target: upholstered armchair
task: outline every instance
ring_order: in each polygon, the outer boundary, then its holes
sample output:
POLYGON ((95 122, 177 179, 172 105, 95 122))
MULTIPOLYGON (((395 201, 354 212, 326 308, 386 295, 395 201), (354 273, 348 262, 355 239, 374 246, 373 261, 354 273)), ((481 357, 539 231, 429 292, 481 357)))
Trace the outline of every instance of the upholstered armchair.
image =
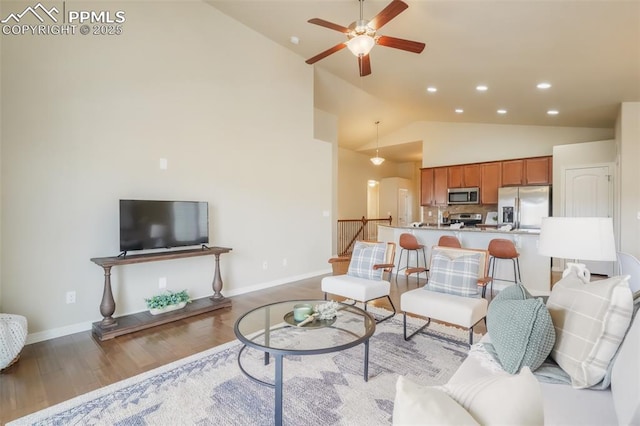
POLYGON ((332 294, 363 303, 366 311, 368 302, 386 297, 394 312, 390 315, 375 321, 380 322, 392 317, 396 314, 396 309, 390 297, 390 279, 394 267, 395 243, 357 241, 351 258, 338 258, 330 259, 329 263, 335 264, 337 263, 344 264, 348 259, 349 265, 345 274, 333 275, 322 279, 321 286, 326 301, 328 294, 332 294), (384 272, 388 273, 389 281, 384 280, 384 272))
POLYGON ((488 276, 488 264, 489 254, 487 250, 483 250, 433 246, 429 269, 429 280, 424 287, 406 292, 401 295, 401 309, 404 315, 404 339, 408 340, 429 325, 430 321, 434 319, 469 329, 469 344, 473 344, 473 327, 487 316, 488 301, 483 297, 485 288, 491 280, 488 276), (406 314, 416 315, 428 318, 427 323, 411 334, 407 334, 406 314))

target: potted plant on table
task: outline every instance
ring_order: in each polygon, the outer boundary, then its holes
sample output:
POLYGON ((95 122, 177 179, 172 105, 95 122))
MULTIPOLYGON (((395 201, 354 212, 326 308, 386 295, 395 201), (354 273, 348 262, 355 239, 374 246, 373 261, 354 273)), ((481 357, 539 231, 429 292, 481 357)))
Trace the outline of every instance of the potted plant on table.
POLYGON ((178 292, 167 291, 167 292, 154 296, 145 300, 147 307, 152 315, 168 312, 184 308, 187 303, 191 302, 190 298, 186 290, 178 292))

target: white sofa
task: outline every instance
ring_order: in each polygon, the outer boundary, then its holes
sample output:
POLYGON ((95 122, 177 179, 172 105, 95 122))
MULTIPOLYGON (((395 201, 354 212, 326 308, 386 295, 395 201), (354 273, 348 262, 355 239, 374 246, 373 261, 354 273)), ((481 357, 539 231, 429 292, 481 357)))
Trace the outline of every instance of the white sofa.
MULTIPOLYGON (((640 314, 636 316, 621 347, 612 369, 611 387, 605 390, 576 389, 567 384, 540 383, 543 400, 544 425, 596 425, 600 426, 611 425, 640 425, 640 314)), ((491 375, 508 373, 496 371, 482 354, 472 351, 450 380, 449 384, 467 383, 491 375)), ((491 342, 488 333, 479 342, 491 342)))
MULTIPOLYGON (((571 291, 590 293, 567 278, 568 285, 560 285, 554 300, 554 291, 546 305, 553 322, 556 338, 552 354, 559 366, 555 371, 564 374, 572 383, 554 384, 534 375, 541 373, 540 369, 532 374, 529 367, 523 364, 519 374, 509 374, 503 357, 499 363, 496 358, 498 341, 491 342, 491 307, 487 317, 489 332, 472 348, 468 356, 446 385, 438 387, 421 386, 402 378, 398 380, 394 414, 394 424, 433 424, 534 425, 538 424, 553 425, 640 425, 640 313, 628 325, 634 306, 630 301, 630 291, 624 279, 608 279, 610 301, 617 297, 623 304, 615 306, 615 314, 608 308, 607 320, 593 322, 599 308, 585 309, 579 296, 571 291), (592 348, 581 352, 590 356, 572 358, 569 362, 580 361, 577 372, 562 362, 562 357, 572 352, 566 349, 568 341, 576 338, 592 344, 591 348, 598 347, 593 341, 603 342, 600 351, 616 339, 615 333, 608 328, 613 318, 621 312, 620 317, 626 317, 626 325, 618 333, 617 342, 623 342, 609 349, 609 361, 602 362, 601 371, 607 371, 606 377, 610 377, 610 386, 603 390, 588 388, 601 383, 597 375, 588 379, 591 383, 578 383, 593 370, 593 359, 601 360, 602 352, 595 354, 592 348), (596 331, 600 333, 600 339, 589 340, 591 330, 582 322, 584 318, 594 323, 596 331), (487 393, 496 393, 495 399, 487 398, 487 393), (485 350, 495 347, 493 355, 485 350), (493 385, 492 391, 484 390, 493 385), (591 316, 584 313, 591 310, 591 316)), ((524 339, 527 345, 540 343, 533 333, 524 339)), ((519 353, 520 347, 506 346, 509 353, 519 353)), ((602 287, 591 286, 597 298, 602 287)), ((525 315, 516 309, 514 315, 525 315)), ((505 334, 492 334, 501 338, 505 334)), ((539 368, 535 364, 531 369, 539 368)))

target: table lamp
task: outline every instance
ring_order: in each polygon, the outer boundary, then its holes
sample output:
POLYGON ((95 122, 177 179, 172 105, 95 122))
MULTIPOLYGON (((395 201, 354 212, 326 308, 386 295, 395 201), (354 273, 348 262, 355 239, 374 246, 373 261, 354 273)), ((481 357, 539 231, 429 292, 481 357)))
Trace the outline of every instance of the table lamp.
POLYGON ((538 249, 539 254, 557 258, 570 259, 574 262, 567 262, 563 277, 567 276, 571 271, 576 271, 577 275, 586 283, 590 282, 590 273, 584 264, 578 262, 579 260, 600 261, 616 261, 616 252, 613 229, 613 223, 611 218, 597 217, 548 217, 542 219, 541 230, 538 249))

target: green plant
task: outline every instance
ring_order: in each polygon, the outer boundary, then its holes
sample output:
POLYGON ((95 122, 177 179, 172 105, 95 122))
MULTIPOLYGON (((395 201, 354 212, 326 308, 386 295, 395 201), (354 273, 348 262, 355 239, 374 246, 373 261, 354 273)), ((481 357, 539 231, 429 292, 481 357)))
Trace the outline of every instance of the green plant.
POLYGON ((144 300, 146 301, 147 308, 152 309, 156 309, 163 308, 167 306, 178 304, 182 302, 191 302, 190 298, 186 290, 183 290, 179 292, 166 291, 168 292, 160 294, 144 300))

